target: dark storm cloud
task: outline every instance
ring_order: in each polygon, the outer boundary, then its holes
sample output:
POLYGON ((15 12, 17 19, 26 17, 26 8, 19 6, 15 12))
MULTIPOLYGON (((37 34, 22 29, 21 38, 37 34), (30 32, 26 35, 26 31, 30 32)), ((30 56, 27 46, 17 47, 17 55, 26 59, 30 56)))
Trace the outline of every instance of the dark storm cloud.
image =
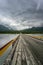
POLYGON ((0 24, 2 24, 2 23, 6 25, 6 24, 11 27, 13 28, 14 26, 16 29, 20 29, 18 28, 22 29, 35 26, 42 26, 43 20, 43 0, 0 0, 0 22, 1 20, 0 24), (11 26, 11 24, 12 24, 12 25, 11 26), (17 24, 18 24, 18 25, 17 26, 17 24), (24 28, 24 26, 25 26, 25 27, 24 28))

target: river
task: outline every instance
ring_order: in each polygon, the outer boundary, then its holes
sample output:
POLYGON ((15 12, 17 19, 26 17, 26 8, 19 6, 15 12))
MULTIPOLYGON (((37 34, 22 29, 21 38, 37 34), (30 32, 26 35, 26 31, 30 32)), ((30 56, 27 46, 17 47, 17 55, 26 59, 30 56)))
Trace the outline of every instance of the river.
MULTIPOLYGON (((0 49, 2 47, 7 43, 18 36, 17 34, 0 34, 0 49)), ((12 48, 12 45, 10 46, 9 47, 4 53, 1 57, 0 55, 0 65, 2 65, 5 60, 10 52, 12 48)))

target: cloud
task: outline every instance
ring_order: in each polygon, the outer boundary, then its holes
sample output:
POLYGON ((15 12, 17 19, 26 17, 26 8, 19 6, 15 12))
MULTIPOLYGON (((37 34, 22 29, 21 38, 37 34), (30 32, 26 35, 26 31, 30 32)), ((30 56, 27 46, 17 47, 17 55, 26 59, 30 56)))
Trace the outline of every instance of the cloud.
MULTIPOLYGON (((17 23, 15 19, 14 21, 14 19, 3 16, 0 16, 0 21, 4 24, 8 24, 9 26, 12 25, 16 25, 17 23)), ((1 23, 0 22, 0 24, 1 24, 1 23)))
POLYGON ((2 24, 6 26, 6 25, 11 27, 11 28, 20 30, 21 29, 29 28, 35 26, 35 27, 40 26, 42 26, 43 20, 43 0, 0 0, 0 24, 2 24))

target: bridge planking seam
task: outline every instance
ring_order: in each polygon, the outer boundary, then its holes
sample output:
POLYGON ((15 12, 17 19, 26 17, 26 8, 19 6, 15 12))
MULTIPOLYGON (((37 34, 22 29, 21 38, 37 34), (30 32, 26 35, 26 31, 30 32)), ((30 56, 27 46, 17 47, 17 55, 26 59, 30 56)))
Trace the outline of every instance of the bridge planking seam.
POLYGON ((36 61, 31 52, 27 45, 27 44, 24 39, 20 36, 18 43, 16 48, 15 53, 13 57, 12 64, 10 65, 39 65, 36 61))

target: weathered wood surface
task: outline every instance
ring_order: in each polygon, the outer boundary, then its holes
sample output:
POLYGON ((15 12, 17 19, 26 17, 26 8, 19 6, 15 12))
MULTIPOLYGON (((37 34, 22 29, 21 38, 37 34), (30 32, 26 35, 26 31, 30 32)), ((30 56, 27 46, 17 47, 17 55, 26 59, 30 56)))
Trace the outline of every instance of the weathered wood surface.
POLYGON ((2 65, 42 65, 43 62, 42 62, 43 60, 42 59, 43 59, 43 55, 42 54, 43 54, 42 50, 40 50, 40 52, 38 51, 38 49, 40 49, 41 46, 41 49, 43 49, 43 41, 37 40, 32 38, 32 37, 26 35, 23 35, 22 34, 19 36, 19 38, 13 47, 12 51, 11 51, 11 54, 9 55, 8 58, 6 59, 6 63, 2 65), (38 55, 35 54, 35 52, 41 54, 40 57, 38 55), (39 47, 37 47, 39 45, 39 47), (42 57, 42 59, 40 57, 42 57), (12 59, 11 59, 12 56, 12 59), (16 50, 14 51, 14 50, 16 50), (37 50, 37 51, 36 51, 37 50), (41 52, 41 53, 40 52, 41 52), (42 56, 41 55, 42 55, 42 56), (38 57, 37 56, 38 56, 38 57))

